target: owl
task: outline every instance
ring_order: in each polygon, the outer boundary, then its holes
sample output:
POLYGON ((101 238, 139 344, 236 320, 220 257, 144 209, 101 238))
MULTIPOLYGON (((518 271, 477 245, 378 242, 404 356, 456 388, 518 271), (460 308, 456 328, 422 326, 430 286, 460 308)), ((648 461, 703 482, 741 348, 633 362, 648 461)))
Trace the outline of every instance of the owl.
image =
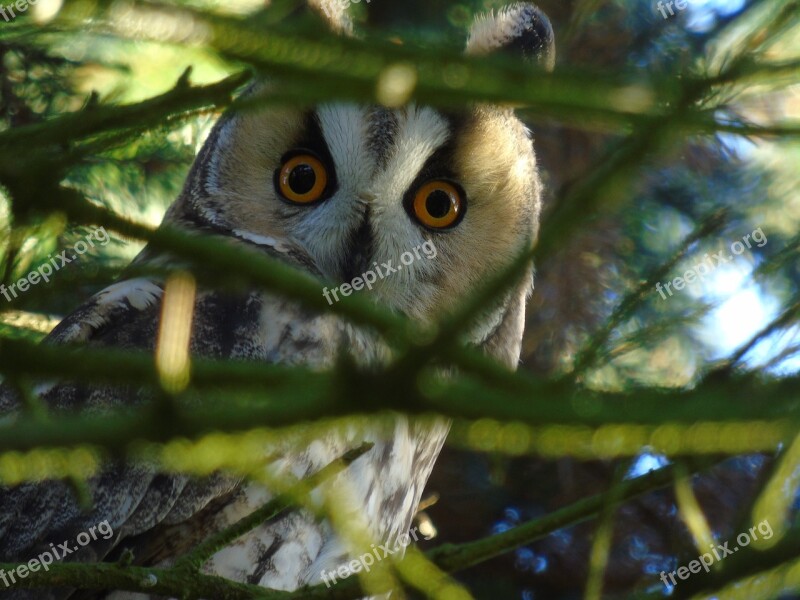
MULTIPOLYGON (((352 290, 415 321, 433 324, 536 241, 539 220, 541 188, 531 135, 510 107, 483 104, 447 111, 412 104, 393 109, 377 105, 331 103, 312 107, 261 107, 222 115, 199 152, 180 196, 166 213, 165 224, 251 248, 319 278, 321 293, 352 290)), ((264 505, 275 494, 263 482, 222 473, 201 477, 161 472, 143 462, 116 460, 87 482, 90 506, 81 506, 72 487, 63 481, 36 482, 0 490, 0 562, 20 563, 103 522, 110 533, 74 551, 67 560, 87 562, 115 560, 125 549, 134 564, 165 567, 208 536, 264 505)), ((271 476, 306 477, 366 440, 375 446, 322 487, 347 490, 350 509, 377 542, 392 546, 407 532, 448 429, 446 420, 412 421, 397 414, 387 428, 363 431, 337 430, 305 444, 283 443, 264 450, 271 476)), ((361 365, 385 365, 393 359, 390 350, 371 333, 327 311, 313 311, 265 289, 200 289, 196 290, 189 348, 194 356, 305 366, 321 370, 333 367, 343 351, 361 365)), ((262 524, 220 550, 202 566, 204 572, 281 591, 321 582, 323 574, 350 561, 348 546, 329 521, 297 509, 262 524)), ((133 277, 119 281, 95 295, 53 329, 46 343, 156 351, 165 284, 156 277, 133 277)), ((475 20, 465 48, 469 55, 511 52, 537 68, 553 66, 553 32, 546 17, 532 4, 519 3, 475 20)), ((513 370, 519 360, 526 302, 532 288, 532 273, 527 273, 465 333, 465 341, 513 370)), ((52 382, 37 389, 52 415, 77 411, 106 412, 151 401, 151 392, 131 386, 52 382)), ((139 593, 107 590, 91 597, 71 589, 27 590, 0 587, 0 597, 11 599, 97 597, 119 600, 148 597, 139 593)), ((316 0, 309 5, 340 35, 353 34, 340 1, 316 0)), ((20 401, 7 389, 0 394, 0 416, 12 421, 20 411, 20 401)), ((147 246, 135 262, 164 265, 165 258, 147 246)), ((272 82, 265 79, 244 92, 256 96, 269 91, 272 82)))

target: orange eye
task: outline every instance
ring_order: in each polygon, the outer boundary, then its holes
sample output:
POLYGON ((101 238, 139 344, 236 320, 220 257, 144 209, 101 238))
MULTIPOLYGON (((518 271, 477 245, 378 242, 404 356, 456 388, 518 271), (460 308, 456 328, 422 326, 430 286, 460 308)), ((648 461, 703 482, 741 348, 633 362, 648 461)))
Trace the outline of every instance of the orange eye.
POLYGON ((434 180, 423 185, 416 191, 411 208, 415 217, 422 225, 434 229, 443 229, 454 226, 463 216, 466 208, 465 195, 460 186, 444 180, 434 180))
POLYGON ((309 204, 322 198, 328 186, 328 175, 326 167, 318 158, 311 154, 301 153, 287 158, 276 174, 276 187, 279 192, 286 200, 300 204, 309 204))

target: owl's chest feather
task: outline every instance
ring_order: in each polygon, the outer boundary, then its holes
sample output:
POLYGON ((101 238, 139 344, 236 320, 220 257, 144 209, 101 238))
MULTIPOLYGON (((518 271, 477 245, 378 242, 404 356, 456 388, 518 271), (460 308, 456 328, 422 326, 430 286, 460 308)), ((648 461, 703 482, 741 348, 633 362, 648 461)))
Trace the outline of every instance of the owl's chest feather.
MULTIPOLYGON (((399 536, 408 531, 423 489, 447 432, 445 421, 411 425, 404 417, 398 417, 392 434, 387 438, 385 431, 342 431, 312 443, 302 452, 285 456, 270 466, 271 470, 300 476, 317 471, 350 449, 365 441, 373 442, 375 446, 334 479, 322 485, 312 495, 311 501, 316 504, 324 501, 327 494, 334 493, 337 500, 337 509, 346 513, 339 518, 357 527, 366 527, 373 542, 394 546, 399 536)), ((328 522, 315 519, 310 513, 298 511, 258 527, 215 555, 206 567, 206 571, 236 580, 278 589, 291 590, 303 585, 320 582, 322 571, 333 570, 349 561, 350 553, 340 536, 336 535, 328 522)), ((219 515, 218 526, 224 527, 263 505, 272 496, 257 484, 248 484, 219 515)))

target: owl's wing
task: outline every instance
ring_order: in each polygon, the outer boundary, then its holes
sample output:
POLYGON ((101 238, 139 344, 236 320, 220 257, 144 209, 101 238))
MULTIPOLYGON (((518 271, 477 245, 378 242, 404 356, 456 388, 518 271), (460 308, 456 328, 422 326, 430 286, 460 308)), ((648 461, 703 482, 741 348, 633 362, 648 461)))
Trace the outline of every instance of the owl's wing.
MULTIPOLYGON (((168 526, 188 521, 215 500, 223 499, 238 487, 240 481, 220 475, 199 479, 177 474, 162 474, 146 464, 116 461, 87 483, 93 502, 90 510, 82 509, 71 485, 61 480, 25 484, 11 489, 0 487, 0 562, 28 561, 51 546, 69 540, 72 548, 78 535, 106 522, 114 534, 107 539, 98 535, 97 540, 72 552, 66 560, 95 561, 103 559, 121 539, 137 536, 158 526, 168 526)), ((289 301, 258 292, 231 294, 214 291, 199 291, 196 297, 191 346, 192 354, 218 358, 245 358, 284 363, 329 364, 340 344, 338 329, 328 315, 313 315, 289 301)), ((62 321, 44 343, 83 343, 95 347, 111 347, 154 351, 163 289, 158 281, 143 278, 122 281, 103 290, 62 321)), ((131 385, 87 385, 68 381, 42 385, 41 396, 56 419, 59 411, 89 410, 93 412, 140 404, 149 400, 148 393, 131 385)), ((70 590, 57 590, 47 594, 42 590, 18 590, 2 596, 18 600, 33 598, 65 598, 70 590)), ((13 415, 19 406, 11 392, 0 388, 0 415, 13 415)), ((284 255, 281 259, 296 265, 298 261, 284 255)))

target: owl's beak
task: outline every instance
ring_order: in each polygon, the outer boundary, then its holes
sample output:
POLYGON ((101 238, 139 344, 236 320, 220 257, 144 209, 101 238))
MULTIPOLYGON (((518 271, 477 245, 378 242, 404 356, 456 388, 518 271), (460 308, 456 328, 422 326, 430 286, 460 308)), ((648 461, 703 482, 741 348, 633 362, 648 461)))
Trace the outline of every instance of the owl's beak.
MULTIPOLYGON (((370 204, 366 204, 363 218, 358 228, 352 232, 349 241, 349 247, 346 262, 342 264, 341 271, 343 282, 348 283, 355 277, 359 276, 366 272, 369 268, 372 260, 373 248, 373 235, 370 216, 370 204)), ((362 199, 361 194, 358 199, 362 199)))
POLYGON ((375 201, 377 197, 374 193, 368 192, 362 192, 357 195, 358 200, 362 203, 366 205, 370 205, 375 201))

